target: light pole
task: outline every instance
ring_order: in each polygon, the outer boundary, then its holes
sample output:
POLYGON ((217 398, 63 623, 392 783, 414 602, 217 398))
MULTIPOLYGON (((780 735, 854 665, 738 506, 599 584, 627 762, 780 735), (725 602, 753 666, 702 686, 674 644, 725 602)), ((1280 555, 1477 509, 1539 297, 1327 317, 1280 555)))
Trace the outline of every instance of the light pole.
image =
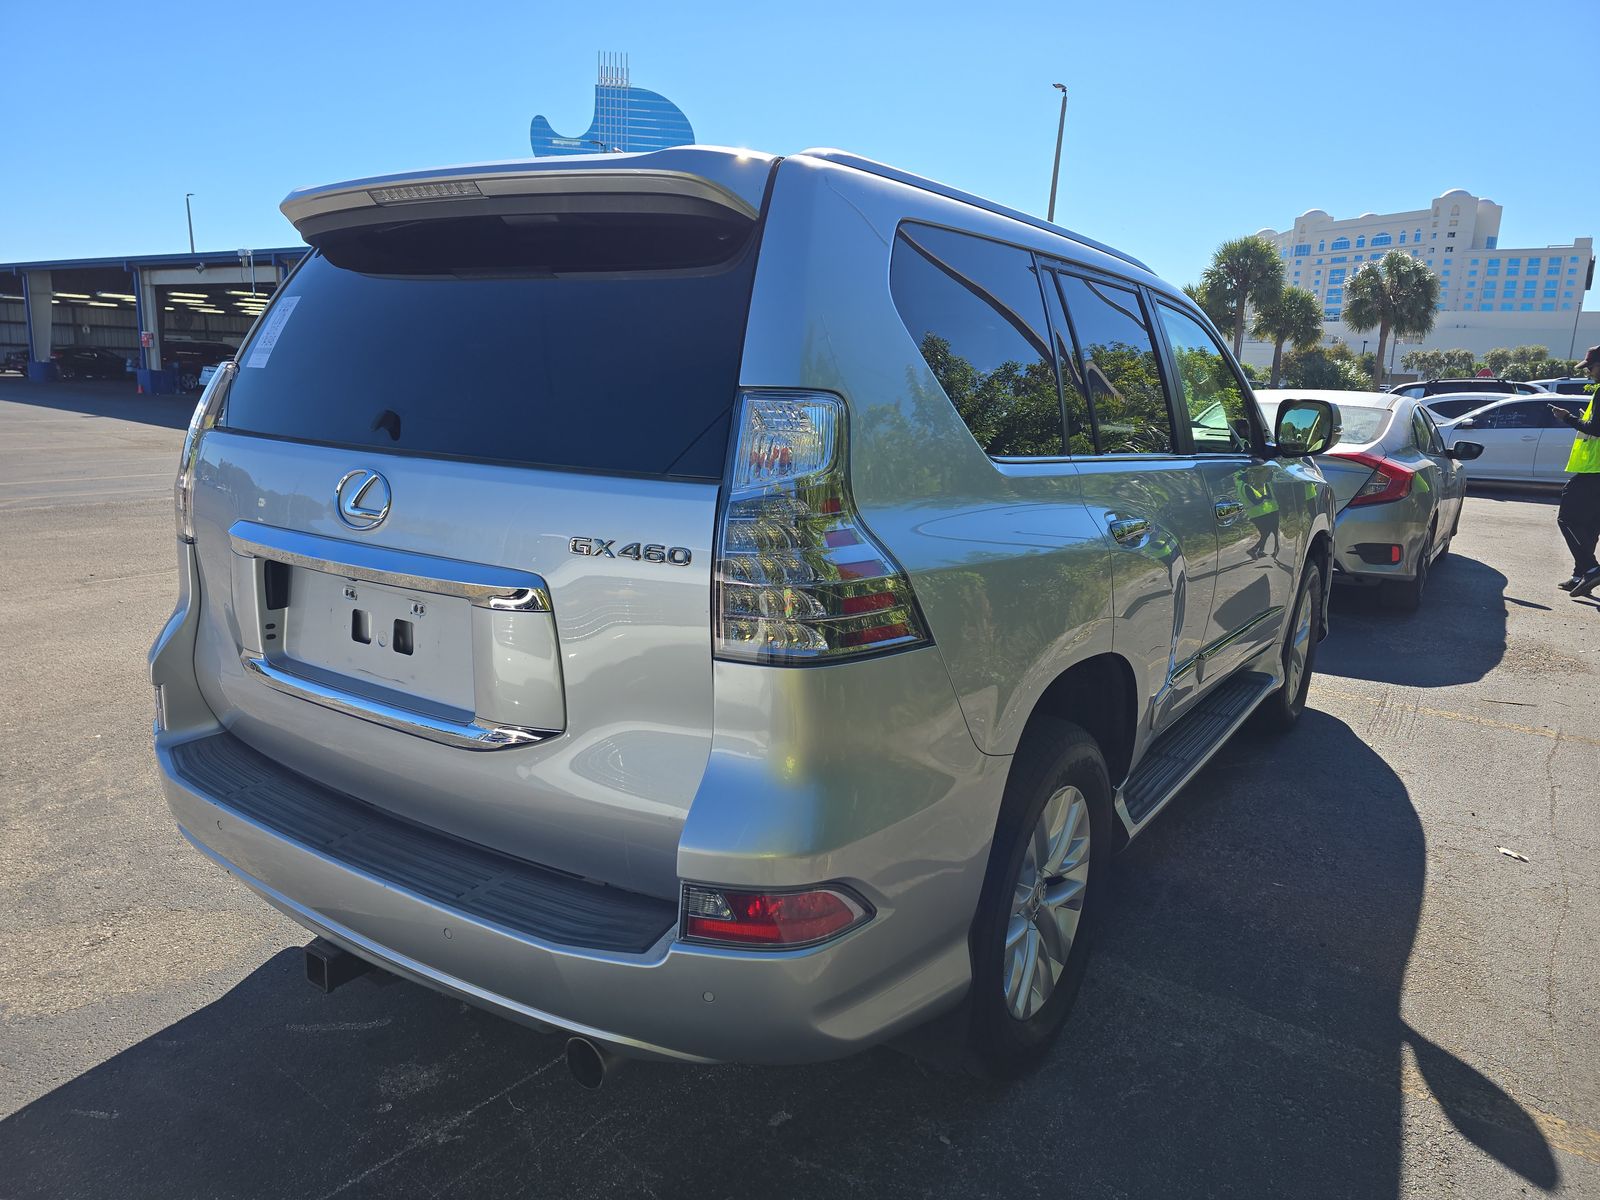
POLYGON ((1051 186, 1046 220, 1054 222, 1060 162, 1068 97, 1066 85, 1054 82, 1053 87, 1061 92, 1061 104, 1054 158, 1051 186))
POLYGON ((188 226, 189 246, 190 253, 193 254, 195 249, 192 220, 192 211, 190 203, 193 193, 186 193, 185 197, 186 217, 188 226))

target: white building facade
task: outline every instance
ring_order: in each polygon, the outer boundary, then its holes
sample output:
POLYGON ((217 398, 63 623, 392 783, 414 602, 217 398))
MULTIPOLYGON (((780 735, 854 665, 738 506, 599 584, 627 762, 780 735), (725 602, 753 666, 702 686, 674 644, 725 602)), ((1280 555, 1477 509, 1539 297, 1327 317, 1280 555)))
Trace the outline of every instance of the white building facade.
MULTIPOLYGON (((1502 206, 1457 188, 1433 200, 1426 209, 1337 220, 1318 208, 1302 214, 1287 231, 1264 229, 1257 234, 1277 246, 1285 265, 1285 282, 1313 293, 1323 308, 1325 342, 1342 341, 1358 349, 1376 333, 1356 334, 1342 323, 1345 285, 1360 267, 1396 250, 1423 262, 1441 281, 1439 316, 1433 334, 1404 348, 1466 348, 1478 353, 1501 346, 1543 344, 1557 357, 1568 356, 1569 343, 1579 343, 1578 354, 1600 334, 1600 313, 1582 313, 1584 294, 1592 280, 1593 238, 1577 238, 1572 244, 1511 249, 1500 245, 1502 206)), ((1246 358, 1262 362, 1261 342, 1246 345, 1246 358)), ((1271 346, 1265 346, 1265 361, 1270 361, 1271 346)))

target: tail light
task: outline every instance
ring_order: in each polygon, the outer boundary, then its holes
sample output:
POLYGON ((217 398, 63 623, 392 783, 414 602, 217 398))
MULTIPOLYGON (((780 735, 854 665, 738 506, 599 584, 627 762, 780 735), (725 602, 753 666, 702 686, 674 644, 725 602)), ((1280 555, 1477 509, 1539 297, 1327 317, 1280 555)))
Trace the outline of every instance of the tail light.
POLYGON ((715 652, 718 658, 775 665, 799 665, 930 644, 907 576, 861 521, 851 497, 846 470, 847 411, 839 398, 823 393, 745 392, 738 401, 738 430, 727 493, 718 529, 715 568, 715 652))
POLYGON ((1386 503, 1401 499, 1410 494, 1415 472, 1412 468, 1387 458, 1367 453, 1335 454, 1331 456, 1343 459, 1371 469, 1375 473, 1359 490, 1348 503, 1348 507, 1386 503))
POLYGON ((192 511, 194 473, 204 433, 214 427, 235 369, 234 362, 227 362, 218 367, 202 394, 193 412, 184 441, 175 486, 175 513, 179 538, 186 543, 195 542, 192 511))
POLYGON ((866 921, 872 913, 865 903, 837 887, 772 893, 729 890, 685 883, 683 890, 683 935, 685 940, 720 945, 789 948, 811 944, 830 939, 866 921))

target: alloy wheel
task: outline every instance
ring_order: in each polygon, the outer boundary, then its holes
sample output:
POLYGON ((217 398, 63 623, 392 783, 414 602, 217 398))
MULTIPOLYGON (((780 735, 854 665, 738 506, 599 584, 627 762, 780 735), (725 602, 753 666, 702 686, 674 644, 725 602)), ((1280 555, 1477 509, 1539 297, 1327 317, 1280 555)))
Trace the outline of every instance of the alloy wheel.
POLYGON ((1031 835, 1012 891, 1013 897, 1004 946, 1002 983, 1010 1016, 1022 1021, 1034 1016, 1051 997, 1066 965, 1081 917, 1090 863, 1091 826, 1087 800, 1077 787, 1067 786, 1054 793, 1045 803, 1031 835))
POLYGON ((1298 697, 1301 684, 1304 677, 1310 652, 1315 599, 1312 587, 1305 588, 1295 618, 1295 623, 1289 651, 1285 684, 1285 695, 1293 701, 1298 697))

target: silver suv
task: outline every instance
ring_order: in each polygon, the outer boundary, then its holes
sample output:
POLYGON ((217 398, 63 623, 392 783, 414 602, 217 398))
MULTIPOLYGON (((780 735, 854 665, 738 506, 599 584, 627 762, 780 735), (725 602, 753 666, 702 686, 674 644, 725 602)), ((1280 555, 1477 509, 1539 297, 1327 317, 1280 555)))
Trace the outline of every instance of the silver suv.
POLYGON ((1244 721, 1286 728, 1300 715, 1325 612, 1333 496, 1309 456, 1338 435, 1326 403, 1286 402, 1271 434, 1215 330, 1190 301, 1126 255, 972 196, 833 150, 787 156, 687 147, 650 154, 496 164, 369 179, 291 193, 282 208, 313 248, 195 410, 176 485, 180 602, 151 653, 165 794, 196 849, 311 931, 325 987, 368 963, 535 1026, 567 1032, 573 1066, 592 1084, 613 1055, 777 1063, 843 1056, 948 1013, 980 1069, 1014 1075, 1039 1059, 1077 993, 1113 850, 1140 831, 1244 721))

